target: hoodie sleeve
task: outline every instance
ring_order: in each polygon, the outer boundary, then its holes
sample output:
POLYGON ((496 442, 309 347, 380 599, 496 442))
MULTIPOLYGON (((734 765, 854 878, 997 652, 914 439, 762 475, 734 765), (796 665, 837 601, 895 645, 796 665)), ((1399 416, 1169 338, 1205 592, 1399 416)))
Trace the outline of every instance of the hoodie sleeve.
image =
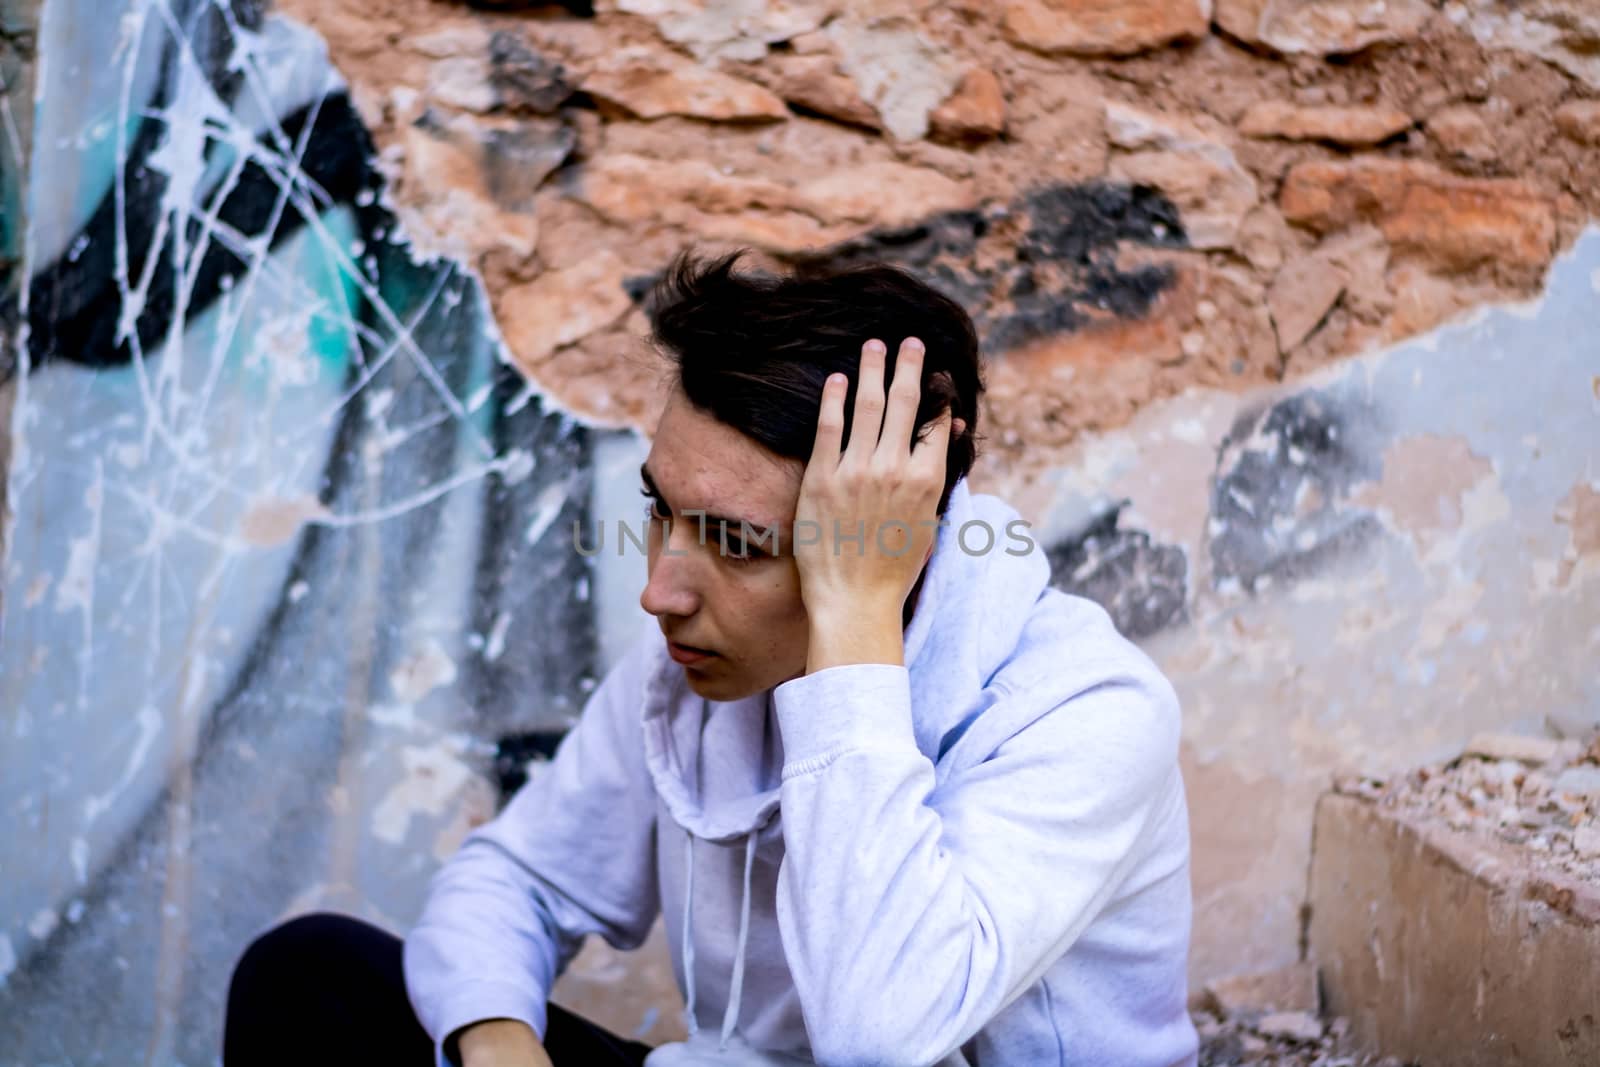
MULTIPOLYGON (((781 796, 786 853, 778 878, 777 907, 783 943, 817 1061, 838 1064, 933 1064, 961 1046, 1062 956, 1106 904, 1138 857, 1158 806, 1169 803, 1179 741, 1178 703, 1170 684, 1154 668, 1116 673, 1043 713, 1018 717, 1029 722, 982 762, 937 784, 934 765, 915 745, 908 668, 885 663, 834 666, 782 684, 773 693, 786 755, 781 796)), ((1001 692, 988 714, 1006 714, 1005 702, 1030 700, 1028 691, 1001 692)))
POLYGON ((470 832, 457 852, 433 875, 421 916, 404 941, 403 966, 409 998, 421 1024, 435 1041, 436 1065, 459 1064, 454 1042, 444 1042, 463 1026, 494 1017, 524 1020, 543 1039, 547 1022, 546 1001, 555 979, 591 932, 600 934, 614 947, 631 950, 643 942, 660 907, 655 865, 654 796, 643 757, 640 715, 651 634, 635 642, 589 699, 580 718, 547 765, 536 766, 528 781, 494 819, 470 832))

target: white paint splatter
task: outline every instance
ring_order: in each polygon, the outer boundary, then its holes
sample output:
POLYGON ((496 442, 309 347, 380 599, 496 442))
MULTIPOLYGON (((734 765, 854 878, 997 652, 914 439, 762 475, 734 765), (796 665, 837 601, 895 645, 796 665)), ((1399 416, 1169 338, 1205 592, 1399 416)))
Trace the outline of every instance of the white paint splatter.
POLYGON ((518 484, 533 472, 537 464, 536 457, 527 449, 512 449, 505 454, 501 462, 501 479, 507 486, 518 484))
POLYGON ((287 594, 290 603, 293 604, 297 603, 305 597, 309 591, 309 584, 303 580, 298 580, 289 587, 287 594))
POLYGON ((55 607, 58 612, 77 610, 89 611, 92 606, 92 587, 94 568, 98 553, 98 537, 92 534, 70 539, 68 547, 68 559, 64 574, 56 587, 55 607))
POLYGON ((568 499, 567 486, 563 482, 550 485, 540 492, 533 505, 534 513, 525 535, 525 543, 533 545, 541 538, 558 516, 568 499))
POLYGON ((505 638, 511 619, 510 613, 502 611, 496 616, 486 640, 483 653, 484 661, 494 662, 502 655, 505 645, 505 638))
POLYGON ((46 940, 56 928, 59 922, 59 918, 54 910, 47 908, 40 910, 33 916, 28 925, 28 932, 37 940, 46 940))
POLYGON ((155 741, 162 727, 161 717, 153 707, 146 706, 138 712, 137 721, 140 731, 119 780, 107 791, 97 796, 90 796, 84 803, 84 821, 86 826, 93 823, 97 818, 112 806, 118 794, 131 783, 155 741))
POLYGON ((80 836, 73 839, 69 848, 69 856, 77 883, 81 885, 86 885, 88 881, 88 869, 89 847, 85 838, 80 836))
POLYGON ((386 727, 410 731, 416 729, 418 725, 413 704, 387 704, 381 703, 370 705, 367 710, 367 717, 370 722, 386 727))
POLYGON ((65 913, 65 917, 70 924, 77 924, 82 918, 86 911, 86 904, 80 899, 74 899, 69 903, 65 913))

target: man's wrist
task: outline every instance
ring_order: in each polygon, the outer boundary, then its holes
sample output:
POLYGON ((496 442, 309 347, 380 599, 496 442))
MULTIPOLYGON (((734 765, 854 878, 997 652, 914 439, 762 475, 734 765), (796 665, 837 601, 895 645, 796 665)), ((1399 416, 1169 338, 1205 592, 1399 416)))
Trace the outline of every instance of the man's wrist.
POLYGON ((508 1018, 493 1018, 466 1025, 453 1035, 459 1053, 458 1060, 466 1067, 471 1067, 476 1062, 510 1062, 503 1059, 509 1054, 519 1054, 524 1057, 524 1062, 545 1062, 535 1059, 527 1059, 534 1051, 542 1052, 542 1045, 532 1027, 524 1021, 508 1018))
POLYGON ((889 601, 862 601, 858 599, 844 604, 820 606, 815 612, 808 607, 809 638, 806 670, 808 674, 835 666, 863 663, 904 664, 904 636, 900 607, 889 601))

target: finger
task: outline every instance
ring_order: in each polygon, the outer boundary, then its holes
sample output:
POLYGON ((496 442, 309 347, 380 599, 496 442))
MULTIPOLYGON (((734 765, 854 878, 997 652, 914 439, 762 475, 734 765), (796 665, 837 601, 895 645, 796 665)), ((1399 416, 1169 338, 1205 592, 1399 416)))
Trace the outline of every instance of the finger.
POLYGON ((850 433, 850 445, 846 448, 847 456, 870 456, 875 449, 879 438, 884 402, 883 377, 886 358, 886 347, 882 341, 874 339, 865 343, 859 366, 850 433))
POLYGON ((913 433, 921 389, 921 377, 925 353, 923 343, 918 338, 907 338, 901 344, 897 358, 893 380, 888 392, 882 435, 876 453, 881 458, 896 460, 905 458, 914 446, 913 433))
POLYGON ((849 381, 845 375, 836 373, 829 376, 824 385, 818 419, 816 434, 809 463, 822 465, 823 470, 828 471, 837 466, 840 457, 841 441, 844 425, 844 404, 849 381))

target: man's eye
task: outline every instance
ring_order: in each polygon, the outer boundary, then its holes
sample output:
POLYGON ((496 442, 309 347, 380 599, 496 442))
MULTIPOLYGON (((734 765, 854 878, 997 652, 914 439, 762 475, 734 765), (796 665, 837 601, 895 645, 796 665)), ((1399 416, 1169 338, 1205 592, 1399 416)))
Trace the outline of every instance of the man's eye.
POLYGON ((739 562, 749 562, 764 558, 766 554, 752 547, 746 541, 738 538, 726 537, 721 541, 721 553, 725 558, 739 562))
POLYGON ((641 489, 639 494, 647 499, 647 514, 654 517, 664 519, 670 516, 660 499, 647 489, 641 489))

